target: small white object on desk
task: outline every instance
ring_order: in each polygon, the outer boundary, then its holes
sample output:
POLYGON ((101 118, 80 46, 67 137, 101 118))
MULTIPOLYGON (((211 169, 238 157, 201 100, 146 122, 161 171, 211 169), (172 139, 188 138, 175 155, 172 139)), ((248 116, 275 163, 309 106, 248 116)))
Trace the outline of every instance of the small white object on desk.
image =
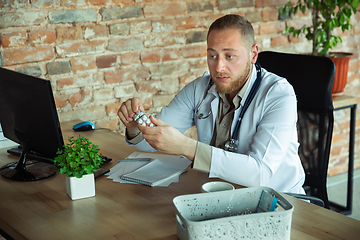
POLYGON ((203 193, 214 192, 220 191, 233 190, 235 189, 233 185, 229 183, 217 181, 212 181, 214 182, 209 182, 202 185, 201 190, 203 193))

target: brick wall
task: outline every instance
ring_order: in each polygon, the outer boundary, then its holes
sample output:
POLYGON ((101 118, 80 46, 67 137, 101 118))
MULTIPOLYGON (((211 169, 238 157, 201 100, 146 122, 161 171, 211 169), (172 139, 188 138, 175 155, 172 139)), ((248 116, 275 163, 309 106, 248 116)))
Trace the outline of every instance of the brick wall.
MULTIPOLYGON (((283 34, 286 25, 299 26, 310 22, 310 14, 302 14, 291 19, 279 20, 278 7, 284 5, 288 0, 246 0, 242 1, 226 0, 210 1, 196 0, 177 1, 173 0, 0 0, 0 31, 1 41, 0 66, 50 80, 52 84, 59 115, 61 121, 77 119, 93 121, 97 127, 104 127, 120 133, 124 133, 124 127, 120 123, 115 113, 123 100, 136 95, 142 99, 148 112, 153 113, 158 111, 171 100, 175 93, 191 80, 200 75, 207 69, 206 60, 206 35, 208 26, 217 18, 228 13, 235 13, 247 17, 253 24, 260 51, 269 50, 298 53, 310 52, 311 43, 303 39, 292 38, 283 34)), ((345 93, 360 98, 358 41, 360 36, 360 13, 353 17, 353 31, 342 34, 343 42, 336 50, 355 53, 351 61, 348 83, 345 93)), ((331 175, 346 171, 348 122, 349 110, 335 112, 334 146, 331 156, 331 175)), ((360 167, 360 157, 358 153, 360 140, 357 136, 356 143, 356 167, 360 167)), ((360 114, 357 116, 357 133, 360 129, 360 114)), ((196 138, 195 132, 190 130, 188 134, 196 138)))

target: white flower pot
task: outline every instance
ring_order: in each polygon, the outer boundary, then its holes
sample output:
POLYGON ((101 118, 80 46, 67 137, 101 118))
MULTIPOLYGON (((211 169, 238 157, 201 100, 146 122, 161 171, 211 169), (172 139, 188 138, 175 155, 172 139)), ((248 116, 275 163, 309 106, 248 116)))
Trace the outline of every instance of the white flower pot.
POLYGON ((95 183, 94 174, 89 174, 85 175, 81 178, 71 177, 67 177, 66 175, 66 187, 67 193, 70 197, 73 200, 90 197, 95 196, 95 183))

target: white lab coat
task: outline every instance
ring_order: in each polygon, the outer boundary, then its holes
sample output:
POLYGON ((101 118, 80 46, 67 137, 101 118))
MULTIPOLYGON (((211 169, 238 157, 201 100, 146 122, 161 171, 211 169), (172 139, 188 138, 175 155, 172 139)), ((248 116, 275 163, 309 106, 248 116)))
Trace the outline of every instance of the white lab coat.
MULTIPOLYGON (((298 144, 296 127, 297 117, 297 108, 296 97, 292 87, 285 79, 262 69, 262 81, 260 87, 245 113, 239 131, 239 144, 237 153, 233 153, 212 146, 212 156, 209 177, 216 177, 245 186, 266 186, 282 192, 304 193, 302 186, 305 179, 305 174, 298 155, 298 144)), ((190 127, 196 125, 198 137, 198 141, 209 144, 212 138, 218 108, 219 100, 215 85, 210 88, 198 113, 208 114, 211 108, 212 113, 207 119, 197 119, 195 112, 203 99, 211 76, 206 72, 203 76, 186 85, 174 98, 170 104, 162 109, 161 113, 156 117, 182 132, 186 131, 190 127)), ((233 132, 241 109, 250 90, 256 79, 256 70, 253 64, 249 85, 239 107, 235 112, 232 127, 233 132)), ((142 151, 154 151, 145 140, 135 146, 142 151)))

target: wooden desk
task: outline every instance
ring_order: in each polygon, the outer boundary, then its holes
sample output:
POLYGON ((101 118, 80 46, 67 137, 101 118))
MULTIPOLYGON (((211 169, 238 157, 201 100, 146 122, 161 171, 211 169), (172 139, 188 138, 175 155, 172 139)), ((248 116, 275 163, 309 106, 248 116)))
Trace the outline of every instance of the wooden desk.
MULTIPOLYGON (((0 228, 16 239, 48 240, 81 239, 177 239, 176 222, 172 200, 178 195, 199 193, 201 185, 209 180, 207 174, 191 169, 181 175, 179 183, 173 183, 168 187, 156 187, 152 188, 147 186, 115 183, 103 176, 96 180, 96 197, 73 201, 67 196, 65 186, 65 176, 59 175, 36 182, 21 182, 11 181, 2 177, 0 179, 0 228)), ((286 196, 286 197, 294 206, 291 235, 291 239, 358 239, 358 234, 360 227, 360 222, 335 212, 286 196)), ((83 135, 89 138, 93 143, 98 144, 103 154, 114 159, 106 167, 110 168, 116 164, 116 159, 121 159, 131 154, 136 149, 126 145, 123 137, 107 130, 98 130, 90 132, 84 132, 83 135)), ((0 150, 0 166, 16 159, 16 157, 8 155, 5 150, 0 150)), ((62 123, 63 133, 65 137, 78 134, 70 130, 74 122, 62 123)))

